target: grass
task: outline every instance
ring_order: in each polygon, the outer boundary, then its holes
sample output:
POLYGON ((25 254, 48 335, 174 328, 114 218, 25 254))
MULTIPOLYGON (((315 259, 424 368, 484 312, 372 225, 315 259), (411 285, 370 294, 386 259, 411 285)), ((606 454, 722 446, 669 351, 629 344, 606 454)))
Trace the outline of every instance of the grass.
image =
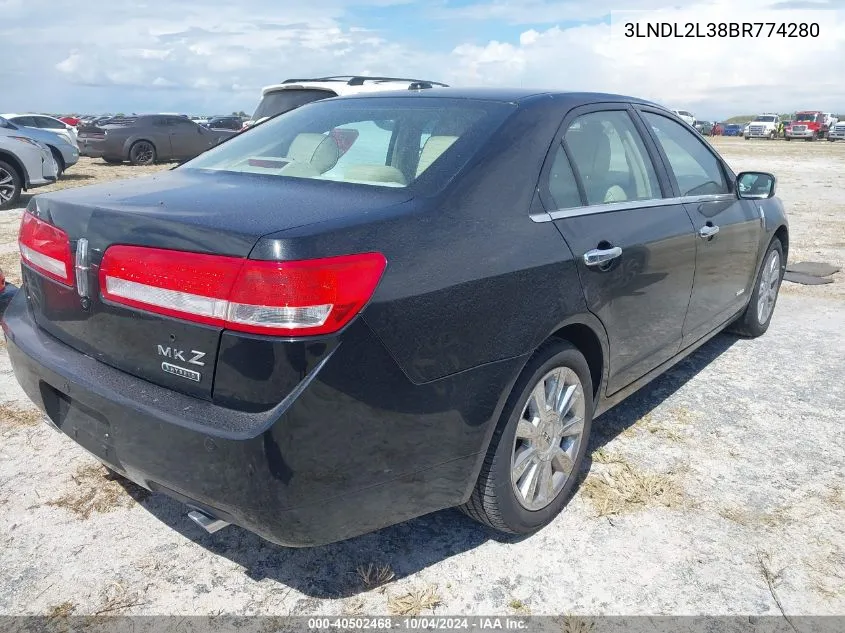
POLYGON ((78 469, 75 474, 71 476, 75 486, 68 492, 57 499, 47 502, 49 506, 62 508, 72 512, 82 519, 88 519, 95 513, 104 513, 123 508, 130 508, 136 501, 141 502, 150 495, 148 491, 126 480, 119 484, 119 479, 109 474, 103 466, 98 464, 89 464, 78 469))
POLYGON ((428 585, 420 589, 414 589, 404 594, 398 596, 390 597, 387 604, 389 613, 395 616, 417 616, 426 610, 432 610, 441 604, 442 600, 437 591, 437 585, 428 585))
POLYGON ((578 616, 565 616, 560 628, 561 633, 592 633, 595 629, 595 624, 592 620, 583 618, 578 616))
POLYGON ((598 516, 611 516, 636 512, 650 506, 660 506, 675 509, 683 507, 684 495, 675 473, 657 473, 640 470, 630 464, 622 462, 588 477, 581 487, 581 493, 591 502, 598 516))
POLYGON ((356 571, 362 583, 367 590, 371 590, 383 586, 395 578, 395 574, 389 565, 378 566, 371 563, 365 566, 359 566, 356 571))
POLYGON ((40 410, 32 407, 28 407, 24 408, 9 402, 0 403, 0 419, 5 426, 13 428, 22 428, 36 426, 42 422, 43 414, 40 410))
POLYGON ((66 601, 50 607, 47 613, 49 619, 68 618, 76 608, 73 603, 66 601))

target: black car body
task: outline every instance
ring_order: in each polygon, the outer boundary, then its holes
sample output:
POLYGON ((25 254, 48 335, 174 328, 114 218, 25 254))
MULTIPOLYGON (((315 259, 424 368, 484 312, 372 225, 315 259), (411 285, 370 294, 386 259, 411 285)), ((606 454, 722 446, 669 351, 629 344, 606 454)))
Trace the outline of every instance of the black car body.
POLYGON ((223 129, 227 130, 240 131, 243 126, 244 119, 239 116, 219 116, 217 117, 213 117, 206 122, 203 126, 212 129, 223 129))
MULTIPOLYGON (((490 505, 511 486, 496 487, 497 460, 509 441, 524 454, 521 411, 542 396, 560 405, 581 388, 579 445, 570 456, 576 470, 586 448, 589 422, 731 324, 752 335, 766 330, 770 316, 753 321, 758 305, 772 309, 788 247, 787 222, 771 176, 753 173, 739 177, 693 129, 659 106, 628 97, 601 94, 435 89, 420 93, 354 97, 317 102, 282 115, 176 169, 153 176, 41 195, 29 204, 20 241, 53 257, 40 267, 38 252, 23 256, 23 288, 6 311, 3 325, 16 378, 55 426, 117 472, 200 510, 199 517, 241 525, 279 544, 304 547, 340 540, 443 508, 463 505, 469 514, 505 531, 528 532, 552 520, 575 483, 553 470, 554 503, 535 511, 490 505), (532 375, 550 369, 533 388, 532 375)), ((561 468, 562 414, 538 420, 545 468, 561 468)), ((514 494, 540 499, 511 471, 514 494)))
POLYGON ((235 133, 228 130, 214 130, 197 124, 186 117, 175 115, 143 115, 120 118, 114 117, 99 125, 80 127, 78 134, 79 153, 84 156, 104 159, 110 162, 130 161, 136 164, 151 164, 158 161, 185 160, 192 159, 235 133))

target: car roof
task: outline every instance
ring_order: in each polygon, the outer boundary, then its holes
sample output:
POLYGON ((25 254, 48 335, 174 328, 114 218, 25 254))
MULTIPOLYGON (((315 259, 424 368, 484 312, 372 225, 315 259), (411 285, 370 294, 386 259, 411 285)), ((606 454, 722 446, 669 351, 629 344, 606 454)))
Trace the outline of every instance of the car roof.
POLYGON ((341 96, 360 93, 380 92, 393 89, 409 89, 413 86, 418 86, 426 89, 435 86, 446 86, 446 84, 430 80, 407 78, 368 76, 330 76, 316 78, 288 79, 280 83, 267 86, 262 89, 262 95, 277 91, 303 89, 323 90, 341 96))
POLYGON ((36 113, 9 113, 5 114, 0 114, 0 115, 8 119, 13 117, 32 116, 44 117, 56 120, 56 118, 51 115, 48 115, 36 113))
POLYGON ((408 91, 384 91, 373 94, 358 93, 342 97, 346 99, 389 98, 445 98, 503 102, 504 103, 521 104, 542 99, 554 99, 567 102, 572 107, 583 104, 607 102, 619 102, 634 103, 656 107, 668 112, 672 111, 665 106, 640 98, 610 93, 551 90, 547 89, 507 88, 476 88, 436 87, 431 89, 408 91))

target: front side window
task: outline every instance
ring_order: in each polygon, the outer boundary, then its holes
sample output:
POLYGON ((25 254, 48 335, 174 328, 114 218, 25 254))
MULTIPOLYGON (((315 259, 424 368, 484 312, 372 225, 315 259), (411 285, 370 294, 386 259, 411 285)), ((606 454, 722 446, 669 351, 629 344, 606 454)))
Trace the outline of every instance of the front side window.
POLYGON ((655 170, 643 142, 628 113, 620 110, 589 113, 578 117, 568 127, 564 138, 590 205, 629 201, 654 199, 662 196, 655 170))
POLYGON ((476 149, 472 146, 455 149, 464 137, 484 139, 514 110, 511 104, 444 99, 375 98, 322 101, 283 114, 234 138, 180 167, 335 181, 389 187, 406 187, 425 174, 430 174, 433 182, 451 178, 460 166, 455 161, 467 161, 476 149))
POLYGON ((714 155, 697 136, 680 124, 667 117, 644 111, 643 116, 655 135, 667 158, 679 188, 681 196, 688 196, 730 193, 730 189, 718 159, 714 155))

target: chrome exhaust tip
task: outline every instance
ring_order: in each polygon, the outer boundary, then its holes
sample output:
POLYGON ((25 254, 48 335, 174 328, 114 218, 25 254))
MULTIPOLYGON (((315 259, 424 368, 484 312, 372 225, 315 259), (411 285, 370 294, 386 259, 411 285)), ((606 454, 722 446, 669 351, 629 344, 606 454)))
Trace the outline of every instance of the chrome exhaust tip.
POLYGON ((205 530, 208 534, 213 534, 230 525, 229 523, 211 516, 199 510, 192 510, 188 512, 188 517, 195 523, 205 530))

